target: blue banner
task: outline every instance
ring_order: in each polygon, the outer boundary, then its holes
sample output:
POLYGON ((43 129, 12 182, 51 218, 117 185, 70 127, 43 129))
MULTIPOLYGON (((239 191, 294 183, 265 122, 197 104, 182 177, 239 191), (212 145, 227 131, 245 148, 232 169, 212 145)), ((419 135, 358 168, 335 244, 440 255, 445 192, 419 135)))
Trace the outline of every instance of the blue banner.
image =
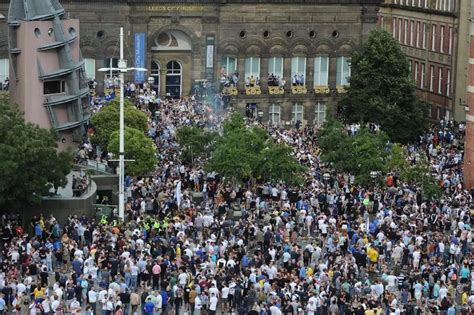
MULTIPOLYGON (((145 53, 146 49, 145 38, 145 33, 135 33, 134 39, 135 55, 135 62, 134 67, 137 68, 145 68, 145 53)), ((142 83, 144 83, 145 79, 145 72, 143 71, 135 71, 135 82, 142 83)))

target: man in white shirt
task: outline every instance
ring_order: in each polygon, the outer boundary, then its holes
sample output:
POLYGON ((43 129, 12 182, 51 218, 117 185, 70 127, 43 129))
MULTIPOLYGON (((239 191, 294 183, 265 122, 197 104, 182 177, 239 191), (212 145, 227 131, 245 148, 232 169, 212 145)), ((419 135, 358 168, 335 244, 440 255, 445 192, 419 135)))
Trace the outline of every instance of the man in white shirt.
POLYGON ((54 295, 56 296, 53 296, 53 299, 51 303, 51 307, 53 314, 57 314, 59 312, 60 302, 58 296, 54 295))
POLYGON ((91 306, 94 313, 95 313, 97 300, 98 298, 98 293, 93 286, 90 291, 89 289, 88 296, 88 301, 90 305, 91 306))
POLYGON ((215 315, 217 310, 218 300, 218 299, 215 293, 211 293, 211 296, 209 300, 209 314, 211 315, 215 315))

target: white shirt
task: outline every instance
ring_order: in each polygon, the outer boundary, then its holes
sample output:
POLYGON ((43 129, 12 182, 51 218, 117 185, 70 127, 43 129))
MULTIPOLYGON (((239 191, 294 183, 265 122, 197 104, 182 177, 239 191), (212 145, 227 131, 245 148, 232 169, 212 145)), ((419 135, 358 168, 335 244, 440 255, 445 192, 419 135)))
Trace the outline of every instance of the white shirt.
POLYGON ((88 298, 90 303, 95 303, 97 302, 98 294, 96 291, 92 290, 91 289, 88 293, 88 298))
POLYGON ((202 304, 201 300, 199 296, 196 296, 195 301, 195 308, 196 310, 200 310, 202 308, 202 304))
POLYGON ((222 297, 223 299, 227 299, 228 297, 229 292, 229 288, 226 286, 222 288, 222 297))
POLYGON ((212 296, 211 297, 209 303, 209 310, 214 311, 218 310, 217 309, 218 298, 214 295, 212 296))

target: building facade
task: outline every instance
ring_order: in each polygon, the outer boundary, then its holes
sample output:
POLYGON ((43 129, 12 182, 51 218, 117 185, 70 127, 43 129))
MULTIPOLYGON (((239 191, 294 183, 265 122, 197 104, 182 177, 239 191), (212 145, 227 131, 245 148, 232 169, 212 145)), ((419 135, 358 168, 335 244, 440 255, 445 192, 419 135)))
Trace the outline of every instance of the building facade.
POLYGON ((471 1, 469 11, 469 35, 468 70, 467 98, 466 111, 466 134, 464 164, 464 183, 467 188, 472 190, 474 187, 474 2, 471 1))
POLYGON ((81 140, 85 124, 88 120, 89 91, 85 74, 84 63, 80 54, 79 37, 79 21, 67 18, 64 10, 57 0, 11 0, 8 16, 8 41, 7 50, 9 54, 9 63, 10 95, 12 102, 19 105, 20 109, 24 113, 26 121, 34 123, 43 128, 54 128, 59 134, 60 138, 59 147, 63 148, 71 146, 76 142, 81 140))
POLYGON ((386 0, 381 5, 378 25, 392 34, 394 38, 398 40, 410 63, 412 76, 416 84, 418 94, 430 104, 429 117, 435 120, 448 120, 465 121, 465 110, 467 75, 468 27, 468 18, 470 1, 456 0, 386 0))
MULTIPOLYGON (((62 4, 71 17, 80 20, 80 42, 87 76, 101 81, 105 76, 96 69, 116 64, 118 57, 118 30, 122 25, 126 31, 125 55, 129 65, 140 63, 149 70, 145 77, 138 75, 141 80, 152 78, 153 86, 161 95, 186 96, 191 93, 196 80, 207 80, 232 95, 232 103, 240 109, 250 105, 267 121, 283 124, 290 124, 299 121, 303 123, 321 123, 325 118, 326 110, 334 106, 340 94, 345 92, 345 86, 350 75, 350 58, 353 52, 364 40, 376 25, 380 0, 259 0, 245 1, 229 0, 173 1, 151 0, 63 0, 62 4)), ((0 79, 7 74, 1 72, 2 64, 7 63, 7 53, 1 44, 7 41, 6 32, 0 31, 0 79)), ((0 0, 0 13, 6 13, 7 0, 0 0)), ((136 79, 130 76, 128 80, 136 79)))

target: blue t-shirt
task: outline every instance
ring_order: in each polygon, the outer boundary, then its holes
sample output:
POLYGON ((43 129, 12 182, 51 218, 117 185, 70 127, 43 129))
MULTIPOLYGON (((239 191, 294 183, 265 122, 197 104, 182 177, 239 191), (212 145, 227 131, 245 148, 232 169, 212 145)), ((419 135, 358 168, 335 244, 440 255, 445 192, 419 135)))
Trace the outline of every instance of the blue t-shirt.
POLYGON ((163 306, 167 305, 168 301, 168 293, 166 291, 162 291, 160 292, 162 299, 162 306, 163 306))
POLYGON ((1 311, 5 310, 6 304, 5 300, 4 299, 0 297, 0 311, 1 311))
POLYGON ((150 301, 149 301, 145 303, 145 307, 144 307, 146 315, 147 314, 153 314, 154 307, 154 303, 150 301))

